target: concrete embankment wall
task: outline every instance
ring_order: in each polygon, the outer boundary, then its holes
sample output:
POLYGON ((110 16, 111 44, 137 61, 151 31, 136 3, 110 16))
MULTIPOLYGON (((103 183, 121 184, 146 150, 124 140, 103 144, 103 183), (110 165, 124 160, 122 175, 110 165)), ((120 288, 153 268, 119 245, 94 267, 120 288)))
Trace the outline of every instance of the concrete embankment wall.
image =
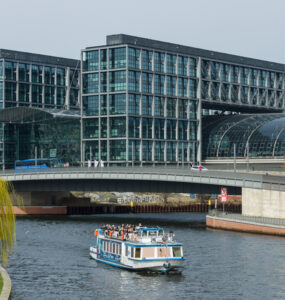
POLYGON ((2 300, 6 300, 10 299, 11 290, 12 284, 11 285, 11 280, 7 272, 4 268, 0 266, 0 271, 3 281, 3 286, 2 290, 0 294, 0 299, 2 300))
POLYGON ((248 216, 257 216, 273 218, 285 218, 285 192, 279 191, 258 189, 242 188, 242 214, 248 216))
POLYGON ((225 219, 218 217, 207 216, 206 219, 206 226, 210 228, 227 230, 243 232, 254 233, 267 234, 274 235, 285 236, 285 227, 274 225, 263 224, 259 224, 252 222, 241 221, 225 219))
POLYGON ((14 206, 13 208, 14 214, 19 216, 30 215, 66 215, 67 213, 67 207, 65 206, 33 206, 21 208, 14 206))

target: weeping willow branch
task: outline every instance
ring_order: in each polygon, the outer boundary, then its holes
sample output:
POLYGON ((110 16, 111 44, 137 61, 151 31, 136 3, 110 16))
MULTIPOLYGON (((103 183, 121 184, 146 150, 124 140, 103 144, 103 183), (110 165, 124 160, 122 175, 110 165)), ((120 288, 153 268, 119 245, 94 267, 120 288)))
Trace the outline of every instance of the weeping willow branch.
POLYGON ((5 266, 7 263, 9 254, 12 253, 13 247, 16 242, 16 231, 15 216, 13 210, 13 203, 12 199, 18 204, 16 205, 22 206, 22 199, 16 194, 12 184, 4 179, 0 178, 0 232, 1 254, 2 264, 5 266))

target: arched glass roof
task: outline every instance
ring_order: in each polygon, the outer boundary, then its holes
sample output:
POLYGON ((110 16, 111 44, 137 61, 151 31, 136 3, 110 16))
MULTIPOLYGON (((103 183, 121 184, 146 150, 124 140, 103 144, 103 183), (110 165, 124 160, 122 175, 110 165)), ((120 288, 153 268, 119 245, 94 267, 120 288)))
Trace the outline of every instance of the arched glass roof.
POLYGON ((285 156, 285 114, 255 114, 239 115, 217 116, 208 116, 203 118, 203 158, 209 158, 234 157, 234 144, 236 144, 236 157, 247 157, 247 143, 249 150, 249 157, 276 157, 285 156))

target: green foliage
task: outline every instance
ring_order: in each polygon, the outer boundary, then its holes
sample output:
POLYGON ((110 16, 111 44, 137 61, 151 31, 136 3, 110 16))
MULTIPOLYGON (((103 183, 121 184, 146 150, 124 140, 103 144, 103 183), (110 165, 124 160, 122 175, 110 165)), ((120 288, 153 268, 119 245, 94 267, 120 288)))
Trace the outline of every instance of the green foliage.
POLYGON ((17 196, 14 189, 12 184, 4 179, 0 178, 0 232, 1 252, 2 265, 6 266, 8 258, 8 255, 13 251, 13 246, 16 242, 16 233, 15 216, 13 210, 13 205, 12 198, 16 201, 17 205, 22 206, 21 204, 22 202, 19 196, 17 196))

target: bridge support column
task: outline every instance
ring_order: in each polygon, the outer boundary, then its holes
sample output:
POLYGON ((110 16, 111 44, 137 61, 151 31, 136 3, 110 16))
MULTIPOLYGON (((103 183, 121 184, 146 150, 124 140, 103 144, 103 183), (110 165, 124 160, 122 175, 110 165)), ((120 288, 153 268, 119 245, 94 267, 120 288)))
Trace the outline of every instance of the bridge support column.
POLYGON ((279 191, 259 189, 242 188, 242 214, 249 216, 256 216, 272 218, 285 218, 285 192, 279 191))

